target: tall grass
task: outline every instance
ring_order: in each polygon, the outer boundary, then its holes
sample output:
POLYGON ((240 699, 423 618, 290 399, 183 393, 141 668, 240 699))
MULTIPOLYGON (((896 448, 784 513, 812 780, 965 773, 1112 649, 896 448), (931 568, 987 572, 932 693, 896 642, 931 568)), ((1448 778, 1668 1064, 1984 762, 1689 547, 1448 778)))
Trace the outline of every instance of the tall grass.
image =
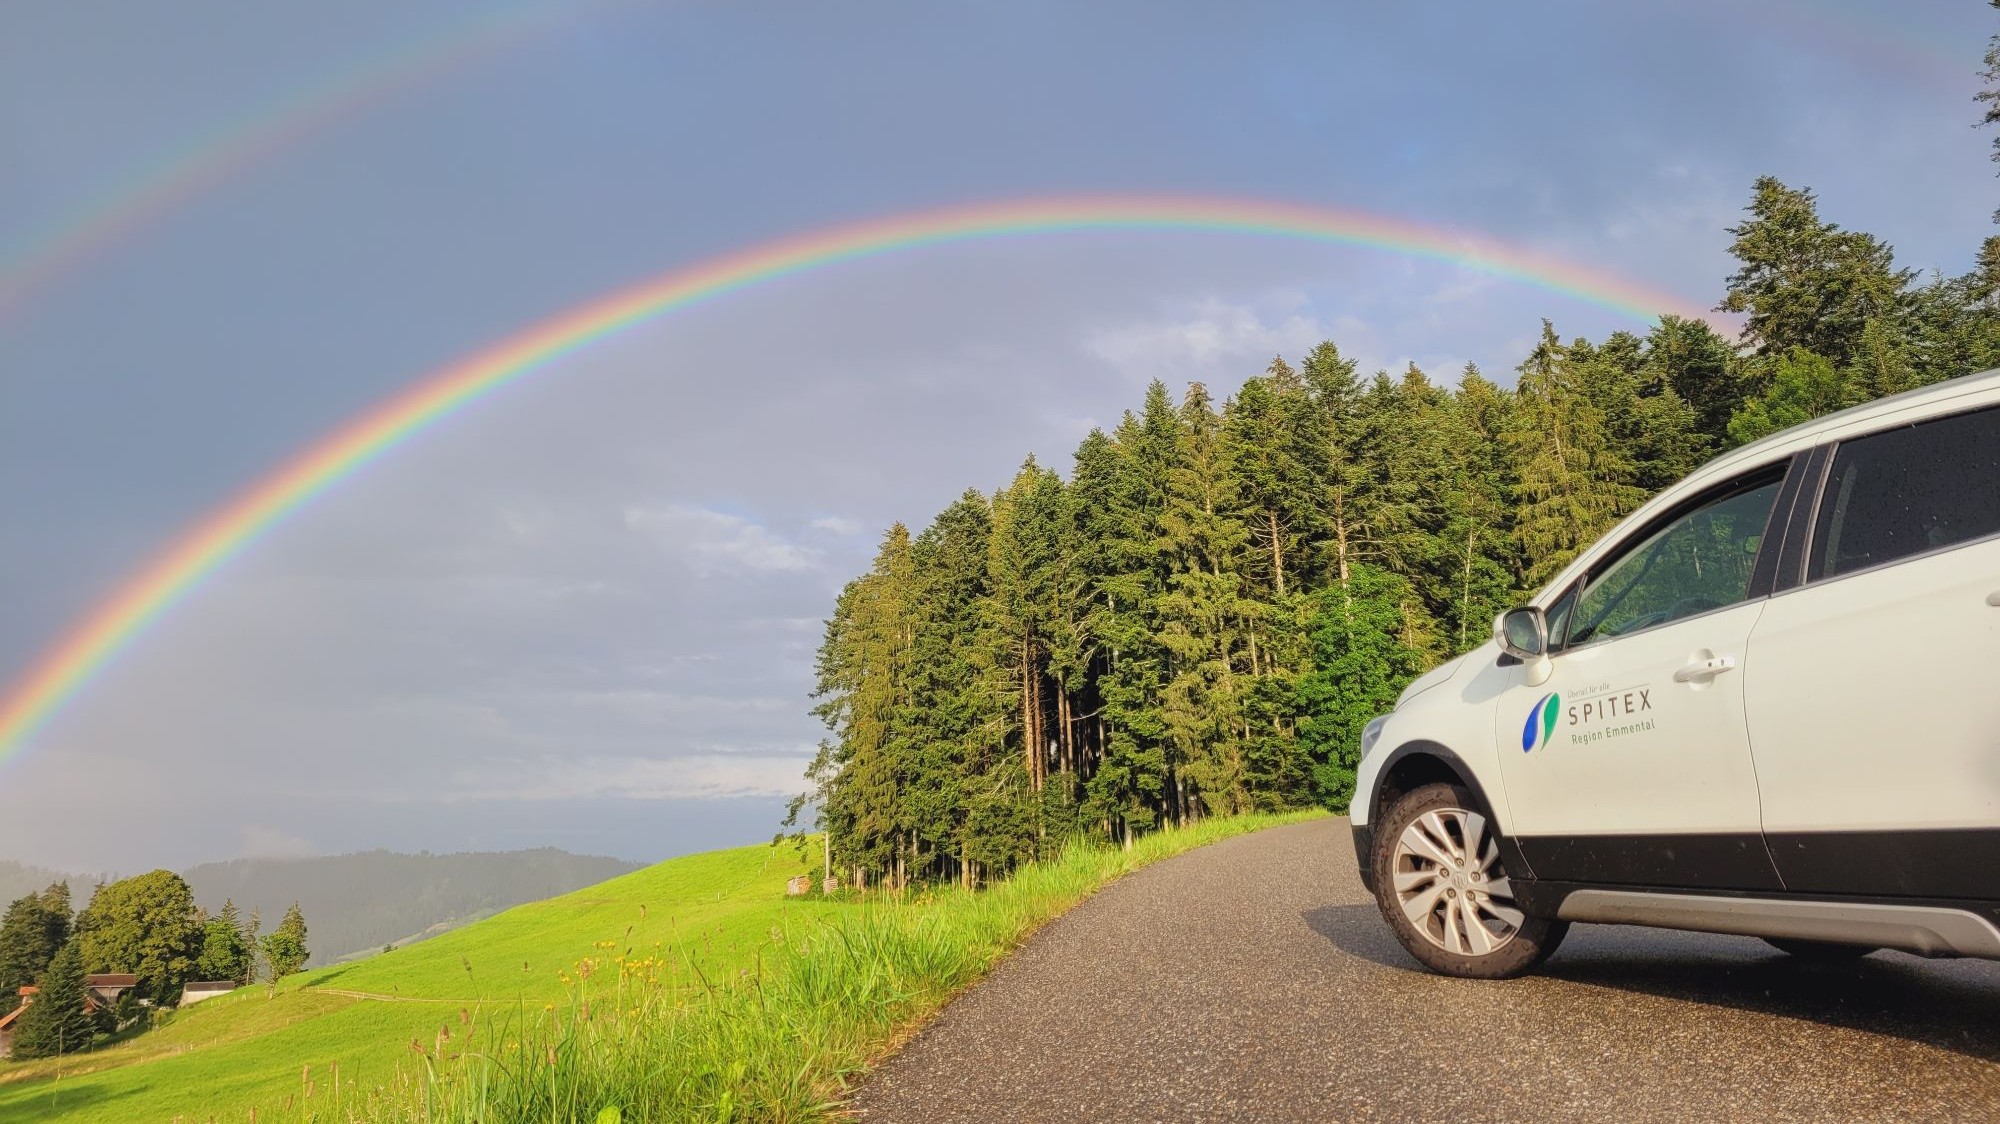
POLYGON ((456 1012, 429 1041, 412 1041, 408 1063, 390 1085, 365 1091, 342 1087, 336 1074, 302 1073, 300 1091, 267 1120, 380 1121, 386 1124, 495 1124, 585 1121, 594 1124, 695 1120, 817 1121, 833 1116, 852 1079, 1030 933, 1114 879, 1151 862, 1230 836, 1311 817, 1305 814, 1223 818, 1142 838, 1129 850, 1073 845, 1057 860, 1026 867, 1003 884, 979 892, 943 888, 904 897, 872 897, 838 920, 773 928, 768 949, 726 978, 712 978, 696 959, 606 941, 562 976, 568 998, 537 1009, 456 1012))

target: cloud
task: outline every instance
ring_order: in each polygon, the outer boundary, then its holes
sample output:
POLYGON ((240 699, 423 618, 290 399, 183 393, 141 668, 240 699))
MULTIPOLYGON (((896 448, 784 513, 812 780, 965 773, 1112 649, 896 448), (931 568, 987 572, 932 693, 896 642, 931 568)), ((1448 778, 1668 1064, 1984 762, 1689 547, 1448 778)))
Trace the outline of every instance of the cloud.
POLYGON ((1254 302, 1235 302, 1211 296, 1173 309, 1164 317, 1104 327, 1090 335, 1083 343, 1087 352, 1120 368, 1159 372, 1215 371, 1219 369, 1255 373, 1274 355, 1297 356, 1331 334, 1331 327, 1309 313, 1303 293, 1276 294, 1254 302))
POLYGON ((241 830, 241 852, 244 857, 284 859, 311 857, 321 852, 310 841, 278 829, 250 824, 241 830))
POLYGON ((809 529, 830 535, 842 537, 851 537, 860 533, 864 529, 861 521, 841 516, 824 516, 813 519, 808 525, 809 529))
POLYGON ((805 790, 804 770, 813 753, 806 747, 781 753, 766 746, 737 751, 720 748, 670 759, 582 757, 509 762, 504 767, 483 769, 460 776, 460 785, 440 797, 446 802, 535 802, 592 799, 663 800, 693 798, 788 797, 805 790))
POLYGON ((819 568, 823 552, 791 542, 745 517, 688 504, 672 503, 660 506, 627 506, 622 513, 626 528, 645 534, 667 552, 679 556, 698 577, 726 576, 746 570, 765 574, 810 571, 819 568))

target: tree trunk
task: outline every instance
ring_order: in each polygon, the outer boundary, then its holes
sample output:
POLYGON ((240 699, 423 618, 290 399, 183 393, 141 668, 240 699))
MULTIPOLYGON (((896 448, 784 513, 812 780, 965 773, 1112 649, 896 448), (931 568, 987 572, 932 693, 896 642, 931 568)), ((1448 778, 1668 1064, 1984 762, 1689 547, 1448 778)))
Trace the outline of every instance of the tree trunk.
POLYGON ((1035 738, 1032 697, 1033 693, 1033 670, 1031 664, 1029 635, 1024 628, 1022 639, 1020 666, 1021 670, 1021 711, 1024 763, 1032 788, 1039 790, 1040 785, 1037 776, 1035 738))
POLYGON ((1071 713, 1070 693, 1058 682, 1056 698, 1060 731, 1060 770, 1065 777, 1073 775, 1074 769, 1073 721, 1071 713))
POLYGON ((1342 592, 1344 616, 1351 621, 1352 596, 1351 592, 1348 532, 1348 527, 1344 512, 1344 496, 1341 489, 1335 488, 1334 518, 1337 567, 1337 578, 1342 592))
POLYGON ((1285 585, 1279 525, 1275 511, 1266 510, 1274 571, 1274 582, 1276 595, 1281 599, 1285 594, 1285 585))
POLYGON ((1463 571, 1463 587, 1459 617, 1458 648, 1462 652, 1466 646, 1466 629, 1470 603, 1470 589, 1471 575, 1474 558, 1474 547, 1477 524, 1468 527, 1465 560, 1463 571))

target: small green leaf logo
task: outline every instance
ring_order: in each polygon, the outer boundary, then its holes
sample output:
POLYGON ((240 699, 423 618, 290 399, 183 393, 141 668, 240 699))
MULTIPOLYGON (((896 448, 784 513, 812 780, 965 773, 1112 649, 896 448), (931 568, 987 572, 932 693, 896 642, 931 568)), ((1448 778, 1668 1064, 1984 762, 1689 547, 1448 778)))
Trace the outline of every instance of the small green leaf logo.
POLYGON ((1537 744, 1545 744, 1554 727, 1561 708, 1560 694, 1550 693, 1537 702, 1528 714, 1523 728, 1522 741, 1522 752, 1532 751, 1537 744))

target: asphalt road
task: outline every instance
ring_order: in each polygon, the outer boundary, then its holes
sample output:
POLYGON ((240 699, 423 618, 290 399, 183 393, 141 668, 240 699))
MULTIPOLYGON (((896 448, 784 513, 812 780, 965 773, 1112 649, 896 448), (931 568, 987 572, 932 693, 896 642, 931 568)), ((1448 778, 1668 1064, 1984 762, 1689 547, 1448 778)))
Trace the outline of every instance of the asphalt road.
POLYGON ((1259 1120, 2000 1120, 2000 962, 1931 961, 1887 951, 1841 966, 1802 966, 1749 938, 1579 925, 1539 975, 1503 983, 1451 980, 1423 972, 1395 942, 1357 878, 1345 820, 1323 820, 1233 839, 1148 868, 1106 889, 1034 937, 987 980, 964 995, 862 1087, 853 1107, 864 1121, 1259 1120))

